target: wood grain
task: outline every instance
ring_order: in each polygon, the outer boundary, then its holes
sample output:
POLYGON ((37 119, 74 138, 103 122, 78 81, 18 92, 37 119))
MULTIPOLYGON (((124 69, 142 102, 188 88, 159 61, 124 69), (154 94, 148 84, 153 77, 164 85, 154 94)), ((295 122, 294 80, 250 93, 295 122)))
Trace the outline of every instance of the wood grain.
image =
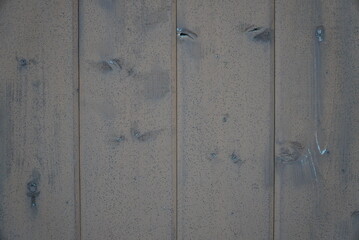
POLYGON ((95 1, 83 0, 80 5, 80 43, 81 141, 81 181, 82 203, 82 235, 84 239, 173 239, 175 235, 175 189, 174 185, 175 161, 175 140, 174 109, 175 80, 171 71, 172 47, 172 2, 168 0, 121 1, 95 1))
POLYGON ((246 0, 234 1, 178 0, 178 26, 192 31, 192 38, 184 36, 178 40, 178 186, 178 239, 272 239, 273 147, 273 98, 273 46, 272 41, 273 1, 246 0))
POLYGON ((275 239, 314 239, 330 239, 353 240, 359 238, 359 219, 358 215, 359 203, 358 181, 359 173, 358 155, 359 113, 359 80, 359 21, 358 2, 349 0, 340 1, 330 0, 326 1, 298 0, 290 1, 276 0, 276 36, 275 40, 276 78, 276 203, 276 229, 275 239), (316 27, 324 27, 324 39, 320 43, 315 35, 316 27))
POLYGON ((76 200, 78 196, 76 189, 77 184, 76 169, 78 158, 77 111, 77 40, 76 36, 77 14, 76 3, 72 1, 18 0, 13 1, 1 0, 0 5, 0 72, 0 189, 0 240, 31 239, 78 239, 78 220, 76 200), (28 191, 27 184, 32 181, 36 183, 40 194, 36 199, 37 207, 31 207, 31 199, 27 195, 28 191))

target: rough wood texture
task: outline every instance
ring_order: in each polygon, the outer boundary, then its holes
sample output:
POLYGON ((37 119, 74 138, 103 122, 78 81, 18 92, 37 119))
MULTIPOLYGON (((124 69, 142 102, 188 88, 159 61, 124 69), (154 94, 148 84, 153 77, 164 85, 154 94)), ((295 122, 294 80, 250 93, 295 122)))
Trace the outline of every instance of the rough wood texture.
POLYGON ((83 0, 80 5, 80 44, 81 148, 82 239, 169 239, 174 237, 174 205, 175 189, 173 185, 174 150, 173 99, 174 92, 171 70, 171 34, 175 34, 171 28, 171 1, 167 0, 128 1, 124 0, 116 1, 107 0, 98 1, 83 0))
POLYGON ((35 240, 44 239, 76 239, 76 204, 75 200, 76 178, 77 148, 78 144, 77 131, 77 98, 76 85, 77 81, 76 38, 76 24, 77 20, 76 11, 73 1, 18 0, 14 1, 0 0, 0 7, 0 115, 0 240, 31 239, 35 240), (31 198, 27 196, 28 190, 26 184, 33 180, 38 186, 40 193, 36 199, 37 207, 31 207, 31 198))
POLYGON ((178 26, 188 29, 193 32, 191 37, 183 36, 178 42, 178 157, 178 239, 271 239, 272 234, 273 150, 273 51, 272 44, 273 2, 264 0, 219 1, 197 0, 178 0, 178 26))
POLYGON ((287 240, 306 239, 330 239, 353 240, 359 238, 359 182, 359 166, 358 162, 359 130, 359 80, 359 10, 358 1, 350 0, 328 0, 324 1, 312 0, 276 0, 276 105, 276 230, 275 239, 287 240), (314 31, 320 26, 324 27, 324 40, 320 42, 314 31))

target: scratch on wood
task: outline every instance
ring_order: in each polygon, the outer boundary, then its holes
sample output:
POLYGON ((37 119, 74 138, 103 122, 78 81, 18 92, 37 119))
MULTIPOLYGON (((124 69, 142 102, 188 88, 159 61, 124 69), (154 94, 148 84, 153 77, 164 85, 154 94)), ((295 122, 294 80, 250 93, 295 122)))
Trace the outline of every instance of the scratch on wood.
POLYGON ((122 64, 120 59, 116 58, 109 60, 105 60, 98 63, 99 70, 104 73, 105 73, 115 70, 113 69, 118 69, 116 70, 121 71, 122 69, 122 64))

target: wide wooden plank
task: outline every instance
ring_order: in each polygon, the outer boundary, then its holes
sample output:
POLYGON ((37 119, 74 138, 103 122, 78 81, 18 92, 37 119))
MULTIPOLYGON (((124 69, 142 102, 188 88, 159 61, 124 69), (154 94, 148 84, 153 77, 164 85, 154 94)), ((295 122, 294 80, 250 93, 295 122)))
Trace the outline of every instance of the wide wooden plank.
POLYGON ((81 161, 82 239, 170 239, 174 237, 175 215, 174 207, 175 199, 174 177, 175 159, 175 126, 173 116, 175 95, 174 80, 171 71, 172 38, 175 34, 171 19, 172 5, 170 0, 114 1, 110 0, 96 1, 85 0, 80 2, 80 77, 81 161))
POLYGON ((272 239, 273 147, 273 46, 272 41, 273 1, 265 0, 214 1, 202 0, 178 0, 178 27, 183 29, 178 41, 178 194, 178 239, 272 239))
POLYGON ((78 239, 76 204, 77 195, 76 190, 77 174, 76 165, 78 161, 77 98, 77 30, 77 9, 75 1, 67 0, 56 0, 52 1, 42 0, 0 0, 0 7, 0 128, 0 239, 4 240, 25 239, 78 239), (28 183, 32 184, 31 189, 37 197, 33 206, 29 195, 28 183))
POLYGON ((275 41, 276 77, 276 203, 276 239, 288 240, 307 239, 333 239, 350 240, 359 238, 359 180, 358 148, 359 144, 359 80, 359 2, 350 0, 328 0, 324 1, 314 0, 276 0, 276 37, 275 41))

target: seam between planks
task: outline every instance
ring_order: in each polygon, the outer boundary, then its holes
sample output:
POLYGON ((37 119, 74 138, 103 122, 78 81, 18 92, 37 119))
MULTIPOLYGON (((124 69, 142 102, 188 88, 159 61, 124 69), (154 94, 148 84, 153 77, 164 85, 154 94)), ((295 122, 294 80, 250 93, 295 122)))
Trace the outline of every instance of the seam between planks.
POLYGON ((77 105, 78 117, 78 150, 78 203, 78 216, 79 220, 78 231, 78 238, 81 240, 82 238, 82 206, 81 201, 82 203, 81 196, 81 122, 80 99, 81 101, 80 94, 80 88, 81 90, 80 79, 80 38, 79 34, 80 26, 80 0, 74 0, 76 5, 77 11, 77 30, 76 34, 77 42, 77 99, 78 107, 77 105))
POLYGON ((73 132, 74 150, 73 154, 74 186, 74 202, 75 209, 74 211, 75 223, 74 230, 75 228, 74 239, 81 239, 81 195, 80 191, 81 187, 80 181, 80 143, 79 139, 80 135, 80 122, 79 99, 79 37, 79 0, 72 0, 72 46, 73 66, 72 70, 73 86, 73 111, 72 109, 73 117, 73 132))
POLYGON ((178 89, 177 54, 177 37, 176 33, 177 23, 177 0, 172 0, 171 3, 171 32, 170 30, 172 45, 171 43, 172 52, 171 56, 172 86, 172 124, 175 124, 172 127, 173 131, 172 138, 172 143, 173 155, 172 160, 173 170, 172 174, 173 182, 173 203, 172 230, 172 239, 178 239, 178 89))
POLYGON ((276 223, 275 225, 276 217, 276 171, 275 156, 276 152, 275 148, 276 130, 276 40, 276 35, 275 37, 276 29, 276 0, 273 0, 273 53, 273 59, 272 57, 273 65, 273 140, 272 138, 273 144, 273 160, 272 158, 273 164, 273 185, 272 210, 273 208, 272 217, 273 217, 272 222, 272 235, 273 233, 272 239, 274 240, 276 235, 275 236, 276 223))

